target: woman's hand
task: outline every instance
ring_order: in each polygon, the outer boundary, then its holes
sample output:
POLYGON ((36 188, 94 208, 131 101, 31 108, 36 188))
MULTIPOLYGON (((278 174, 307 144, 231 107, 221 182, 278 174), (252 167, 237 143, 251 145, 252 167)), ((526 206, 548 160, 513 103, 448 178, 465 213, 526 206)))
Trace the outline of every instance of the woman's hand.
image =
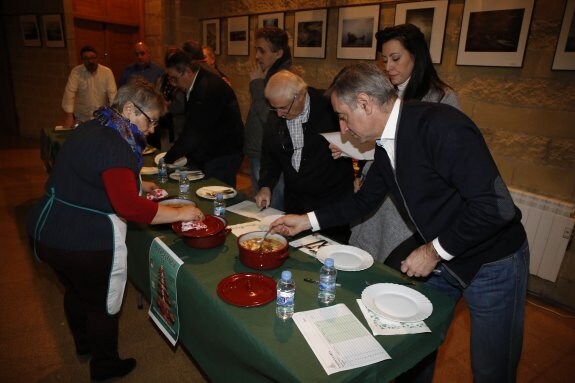
POLYGON ((184 221, 201 221, 205 219, 204 213, 198 208, 194 206, 190 205, 186 205, 179 207, 174 207, 167 205, 163 205, 159 204, 158 209, 154 218, 151 223, 154 224, 163 224, 184 221))
POLYGON ((256 62, 253 67, 250 73, 250 80, 260 79, 264 79, 266 74, 266 71, 262 70, 262 69, 259 63, 256 62))

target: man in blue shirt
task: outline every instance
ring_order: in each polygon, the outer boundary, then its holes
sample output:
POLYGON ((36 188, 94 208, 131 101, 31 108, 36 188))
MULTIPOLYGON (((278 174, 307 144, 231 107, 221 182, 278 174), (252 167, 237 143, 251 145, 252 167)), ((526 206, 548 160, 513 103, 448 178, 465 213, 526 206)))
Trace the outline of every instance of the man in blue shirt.
POLYGON ((159 78, 164 74, 164 70, 151 62, 148 46, 144 42, 139 42, 134 45, 135 62, 126 67, 121 76, 118 83, 119 87, 126 84, 133 76, 140 76, 149 82, 155 85, 159 78))

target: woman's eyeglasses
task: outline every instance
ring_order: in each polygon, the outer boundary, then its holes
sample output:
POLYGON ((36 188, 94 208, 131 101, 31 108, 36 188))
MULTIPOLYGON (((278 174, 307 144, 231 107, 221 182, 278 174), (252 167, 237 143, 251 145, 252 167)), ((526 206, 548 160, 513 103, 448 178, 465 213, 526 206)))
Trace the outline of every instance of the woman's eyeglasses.
POLYGON ((153 127, 156 127, 158 124, 158 120, 155 120, 151 118, 143 111, 141 107, 139 107, 136 103, 132 102, 133 104, 147 120, 149 124, 153 127))

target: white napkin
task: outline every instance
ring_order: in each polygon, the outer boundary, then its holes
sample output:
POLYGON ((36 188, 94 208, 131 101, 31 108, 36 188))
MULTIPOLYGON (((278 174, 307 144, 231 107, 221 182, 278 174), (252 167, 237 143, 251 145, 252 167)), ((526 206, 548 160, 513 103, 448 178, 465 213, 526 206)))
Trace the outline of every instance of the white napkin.
POLYGON ((424 321, 414 322, 402 322, 392 321, 382 317, 365 307, 361 299, 357 299, 357 303, 361 310, 372 331, 373 335, 394 335, 413 334, 431 332, 431 331, 424 321))
POLYGON ((320 234, 315 233, 291 242, 290 241, 289 245, 296 248, 305 253, 314 257, 315 257, 317 252, 321 247, 329 245, 335 245, 339 244, 339 243, 324 236, 320 234))

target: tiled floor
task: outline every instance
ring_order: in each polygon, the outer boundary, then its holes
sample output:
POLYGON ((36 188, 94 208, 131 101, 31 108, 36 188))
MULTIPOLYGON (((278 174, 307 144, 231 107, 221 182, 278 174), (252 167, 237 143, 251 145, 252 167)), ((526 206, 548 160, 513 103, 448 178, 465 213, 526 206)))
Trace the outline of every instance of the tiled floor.
MULTIPOLYGON (((38 143, 4 138, 0 140, 0 237, 2 248, 0 256, 0 298, 2 302, 0 310, 0 382, 88 382, 88 362, 75 356, 70 335, 65 323, 62 306, 62 290, 49 268, 34 261, 29 253, 23 229, 23 216, 33 200, 40 196, 46 176, 39 158, 38 143)), ((129 286, 120 323, 120 351, 122 356, 134 356, 138 361, 138 368, 121 381, 128 382, 207 382, 188 355, 179 346, 174 350, 163 339, 148 318, 146 312, 136 309, 136 292, 129 286)), ((527 305, 524 350, 518 373, 518 382, 573 382, 570 373, 575 363, 575 319, 561 310, 552 308, 560 314, 556 314, 534 305, 539 304, 530 298, 531 303, 527 305)), ((463 304, 459 304, 446 340, 441 348, 434 382, 471 382, 469 355, 469 323, 468 312, 463 304)), ((249 192, 249 177, 242 173, 238 179, 238 189, 249 192)))

